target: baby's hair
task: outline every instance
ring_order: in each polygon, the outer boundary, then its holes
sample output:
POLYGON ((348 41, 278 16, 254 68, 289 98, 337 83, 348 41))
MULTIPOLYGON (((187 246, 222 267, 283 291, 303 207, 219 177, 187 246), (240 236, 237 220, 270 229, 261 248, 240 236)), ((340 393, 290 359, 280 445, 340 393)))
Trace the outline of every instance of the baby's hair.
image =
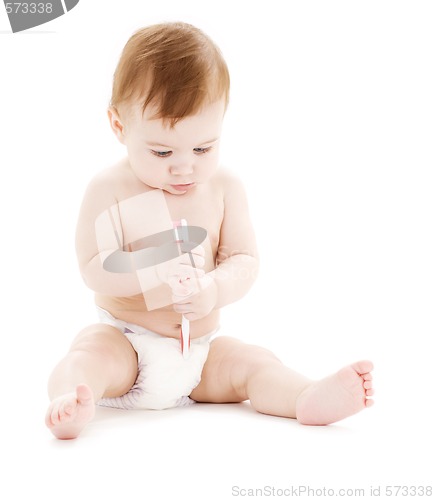
POLYGON ((114 75, 112 95, 110 105, 120 113, 119 107, 137 100, 142 101, 142 112, 150 104, 156 107, 154 118, 159 118, 169 122, 171 127, 185 117, 196 114, 205 105, 223 98, 226 106, 228 105, 230 80, 227 66, 221 52, 211 39, 199 29, 189 24, 176 22, 159 24, 143 28, 133 34, 125 46, 114 75))

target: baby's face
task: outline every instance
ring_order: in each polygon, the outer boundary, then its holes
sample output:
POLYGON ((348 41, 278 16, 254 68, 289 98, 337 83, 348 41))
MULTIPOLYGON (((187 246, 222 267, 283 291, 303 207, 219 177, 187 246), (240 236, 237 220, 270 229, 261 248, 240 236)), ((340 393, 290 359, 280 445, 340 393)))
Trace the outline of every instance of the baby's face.
POLYGON ((182 195, 192 190, 198 185, 207 182, 213 175, 218 167, 218 158, 220 137, 225 108, 224 101, 222 100, 205 106, 200 113, 183 119, 172 128, 160 119, 151 119, 155 110, 147 107, 142 117, 142 111, 139 105, 133 106, 127 125, 124 129, 122 142, 126 145, 130 164, 135 174, 142 182, 151 187, 161 189, 174 195, 182 195))

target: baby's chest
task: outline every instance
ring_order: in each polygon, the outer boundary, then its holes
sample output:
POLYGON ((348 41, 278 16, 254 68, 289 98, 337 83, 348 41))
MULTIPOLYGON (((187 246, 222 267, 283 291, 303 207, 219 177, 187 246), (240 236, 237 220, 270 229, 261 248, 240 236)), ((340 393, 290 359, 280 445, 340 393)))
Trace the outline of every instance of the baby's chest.
POLYGON ((194 196, 166 197, 162 191, 155 190, 127 198, 119 203, 117 209, 117 215, 121 229, 123 245, 131 251, 138 250, 150 246, 154 247, 169 243, 174 237, 171 233, 175 225, 184 219, 188 226, 197 226, 206 230, 207 237, 201 244, 205 247, 207 264, 211 266, 215 259, 219 243, 220 230, 224 214, 224 206, 223 199, 216 194, 209 191, 200 191, 194 196))
POLYGON ((198 226, 206 230, 208 236, 208 240, 214 254, 216 253, 219 243, 220 231, 224 215, 224 207, 223 200, 215 196, 210 196, 206 197, 202 197, 198 200, 194 200, 194 203, 171 207, 171 216, 173 221, 185 220, 189 226, 198 226))

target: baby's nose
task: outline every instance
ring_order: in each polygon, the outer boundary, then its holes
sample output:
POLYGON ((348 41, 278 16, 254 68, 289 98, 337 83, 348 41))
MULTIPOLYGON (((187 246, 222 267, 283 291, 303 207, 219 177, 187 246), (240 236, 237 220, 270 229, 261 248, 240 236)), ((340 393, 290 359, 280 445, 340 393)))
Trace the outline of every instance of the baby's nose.
POLYGON ((184 160, 180 160, 173 162, 170 168, 171 172, 171 174, 176 175, 188 175, 192 173, 193 171, 193 162, 190 160, 186 159, 184 160))

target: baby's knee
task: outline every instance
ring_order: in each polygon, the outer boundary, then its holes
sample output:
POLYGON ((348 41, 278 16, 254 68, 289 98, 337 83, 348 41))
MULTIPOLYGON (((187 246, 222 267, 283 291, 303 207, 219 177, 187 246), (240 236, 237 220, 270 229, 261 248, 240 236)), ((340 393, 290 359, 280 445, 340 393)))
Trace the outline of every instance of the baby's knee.
POLYGON ((249 365, 261 366, 268 365, 271 363, 280 363, 280 361, 274 353, 268 349, 263 347, 251 344, 246 344, 245 352, 244 355, 249 365))
POLYGON ((233 372, 236 374, 237 378, 243 380, 245 384, 253 377, 274 366, 281 363, 274 353, 267 349, 256 345, 247 344, 243 344, 239 349, 236 355, 236 361, 233 366, 234 366, 233 372))

